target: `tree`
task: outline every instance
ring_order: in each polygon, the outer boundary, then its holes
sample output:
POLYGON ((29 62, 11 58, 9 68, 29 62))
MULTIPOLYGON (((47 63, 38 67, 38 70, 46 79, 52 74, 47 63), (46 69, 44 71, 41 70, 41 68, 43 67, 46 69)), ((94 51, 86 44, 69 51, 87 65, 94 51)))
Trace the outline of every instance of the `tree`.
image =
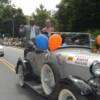
POLYGON ((9 0, 0 0, 0 3, 9 3, 11 1, 9 0))
POLYGON ((23 13, 21 9, 20 8, 16 9, 16 8, 10 5, 6 5, 6 6, 1 4, 0 7, 0 33, 4 33, 2 34, 6 33, 4 34, 9 33, 11 35, 15 34, 13 35, 18 36, 18 33, 20 24, 26 24, 26 18, 23 13), (13 32, 14 29, 14 34, 13 32))
POLYGON ((72 0, 62 0, 62 1, 59 5, 58 7, 59 9, 57 13, 56 12, 56 17, 58 20, 59 25, 60 23, 59 28, 60 30, 67 31, 85 31, 99 29, 100 27, 100 2, 99 0, 76 0, 78 1, 72 0))
POLYGON ((67 13, 71 12, 67 10, 68 8, 67 9, 68 3, 70 1, 66 0, 62 0, 60 4, 58 5, 57 6, 58 10, 55 15, 55 18, 57 22, 56 23, 57 29, 60 31, 68 31, 68 20, 70 16, 71 15, 67 13))
POLYGON ((41 27, 39 28, 43 28, 45 24, 45 20, 49 18, 49 19, 53 18, 51 16, 51 12, 46 10, 42 4, 41 4, 39 8, 36 9, 36 13, 33 13, 33 17, 36 19, 36 23, 41 27))

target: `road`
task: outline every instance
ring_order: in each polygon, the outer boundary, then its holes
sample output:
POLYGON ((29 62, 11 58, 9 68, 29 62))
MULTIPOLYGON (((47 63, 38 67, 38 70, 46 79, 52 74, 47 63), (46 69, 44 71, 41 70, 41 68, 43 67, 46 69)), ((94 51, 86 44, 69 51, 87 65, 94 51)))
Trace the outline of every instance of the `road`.
POLYGON ((17 80, 16 73, 15 75, 14 68, 15 67, 18 57, 23 57, 23 51, 24 50, 10 47, 4 47, 5 51, 5 57, 1 57, 0 60, 0 100, 45 100, 45 98, 43 98, 36 93, 31 89, 27 87, 26 88, 22 88, 18 85, 17 80))

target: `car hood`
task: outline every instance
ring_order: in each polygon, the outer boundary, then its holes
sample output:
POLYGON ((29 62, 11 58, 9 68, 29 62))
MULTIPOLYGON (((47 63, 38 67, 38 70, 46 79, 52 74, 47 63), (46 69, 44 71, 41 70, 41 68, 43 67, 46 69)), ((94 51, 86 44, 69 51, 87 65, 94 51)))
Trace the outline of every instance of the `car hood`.
POLYGON ((92 53, 90 49, 80 48, 68 48, 66 49, 60 49, 54 52, 54 56, 55 54, 57 58, 60 58, 60 60, 63 60, 67 63, 75 64, 83 66, 89 66, 87 67, 91 66, 91 63, 92 65, 94 61, 99 61, 100 63, 100 54, 94 53, 92 53))

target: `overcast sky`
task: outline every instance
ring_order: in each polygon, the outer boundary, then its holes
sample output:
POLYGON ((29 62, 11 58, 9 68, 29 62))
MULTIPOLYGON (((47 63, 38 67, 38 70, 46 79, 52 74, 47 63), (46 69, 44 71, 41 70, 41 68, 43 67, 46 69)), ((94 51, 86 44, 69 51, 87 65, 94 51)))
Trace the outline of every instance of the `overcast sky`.
POLYGON ((11 0, 13 5, 14 3, 16 7, 18 7, 22 8, 23 11, 25 15, 31 15, 32 13, 33 12, 34 12, 37 7, 39 7, 40 4, 43 4, 46 9, 49 10, 56 10, 56 5, 60 3, 61 0, 11 0))

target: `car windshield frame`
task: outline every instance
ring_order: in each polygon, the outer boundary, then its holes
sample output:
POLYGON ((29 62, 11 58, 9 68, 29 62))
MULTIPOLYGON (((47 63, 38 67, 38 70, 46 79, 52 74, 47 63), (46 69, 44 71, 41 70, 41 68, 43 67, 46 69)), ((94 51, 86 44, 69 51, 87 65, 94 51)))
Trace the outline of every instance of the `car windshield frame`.
MULTIPOLYGON (((77 36, 80 36, 83 40, 85 40, 85 38, 81 37, 82 34, 83 36, 87 36, 87 38, 86 41, 88 41, 88 45, 83 44, 85 45, 71 44, 70 46, 69 44, 65 44, 65 45, 63 45, 64 43, 62 43, 62 45, 58 49, 60 49, 60 48, 70 48, 70 47, 74 47, 75 48, 75 47, 79 47, 79 48, 91 48, 91 40, 90 40, 91 39, 91 35, 89 33, 82 33, 82 32, 53 32, 53 33, 51 33, 51 36, 52 34, 60 34, 62 37, 63 40, 65 38, 65 36, 63 37, 62 35, 66 35, 67 38, 69 38, 67 37, 69 35, 70 36, 72 35, 73 36, 73 35, 77 35, 75 36, 75 39, 77 36), (87 39, 89 39, 87 40, 87 39)), ((77 42, 79 42, 77 41, 77 42)), ((78 38, 79 39, 79 38, 78 38)), ((80 40, 81 40, 81 39, 80 40)), ((64 42, 64 41, 63 41, 64 42)), ((73 43, 74 43, 74 42, 73 43)))

